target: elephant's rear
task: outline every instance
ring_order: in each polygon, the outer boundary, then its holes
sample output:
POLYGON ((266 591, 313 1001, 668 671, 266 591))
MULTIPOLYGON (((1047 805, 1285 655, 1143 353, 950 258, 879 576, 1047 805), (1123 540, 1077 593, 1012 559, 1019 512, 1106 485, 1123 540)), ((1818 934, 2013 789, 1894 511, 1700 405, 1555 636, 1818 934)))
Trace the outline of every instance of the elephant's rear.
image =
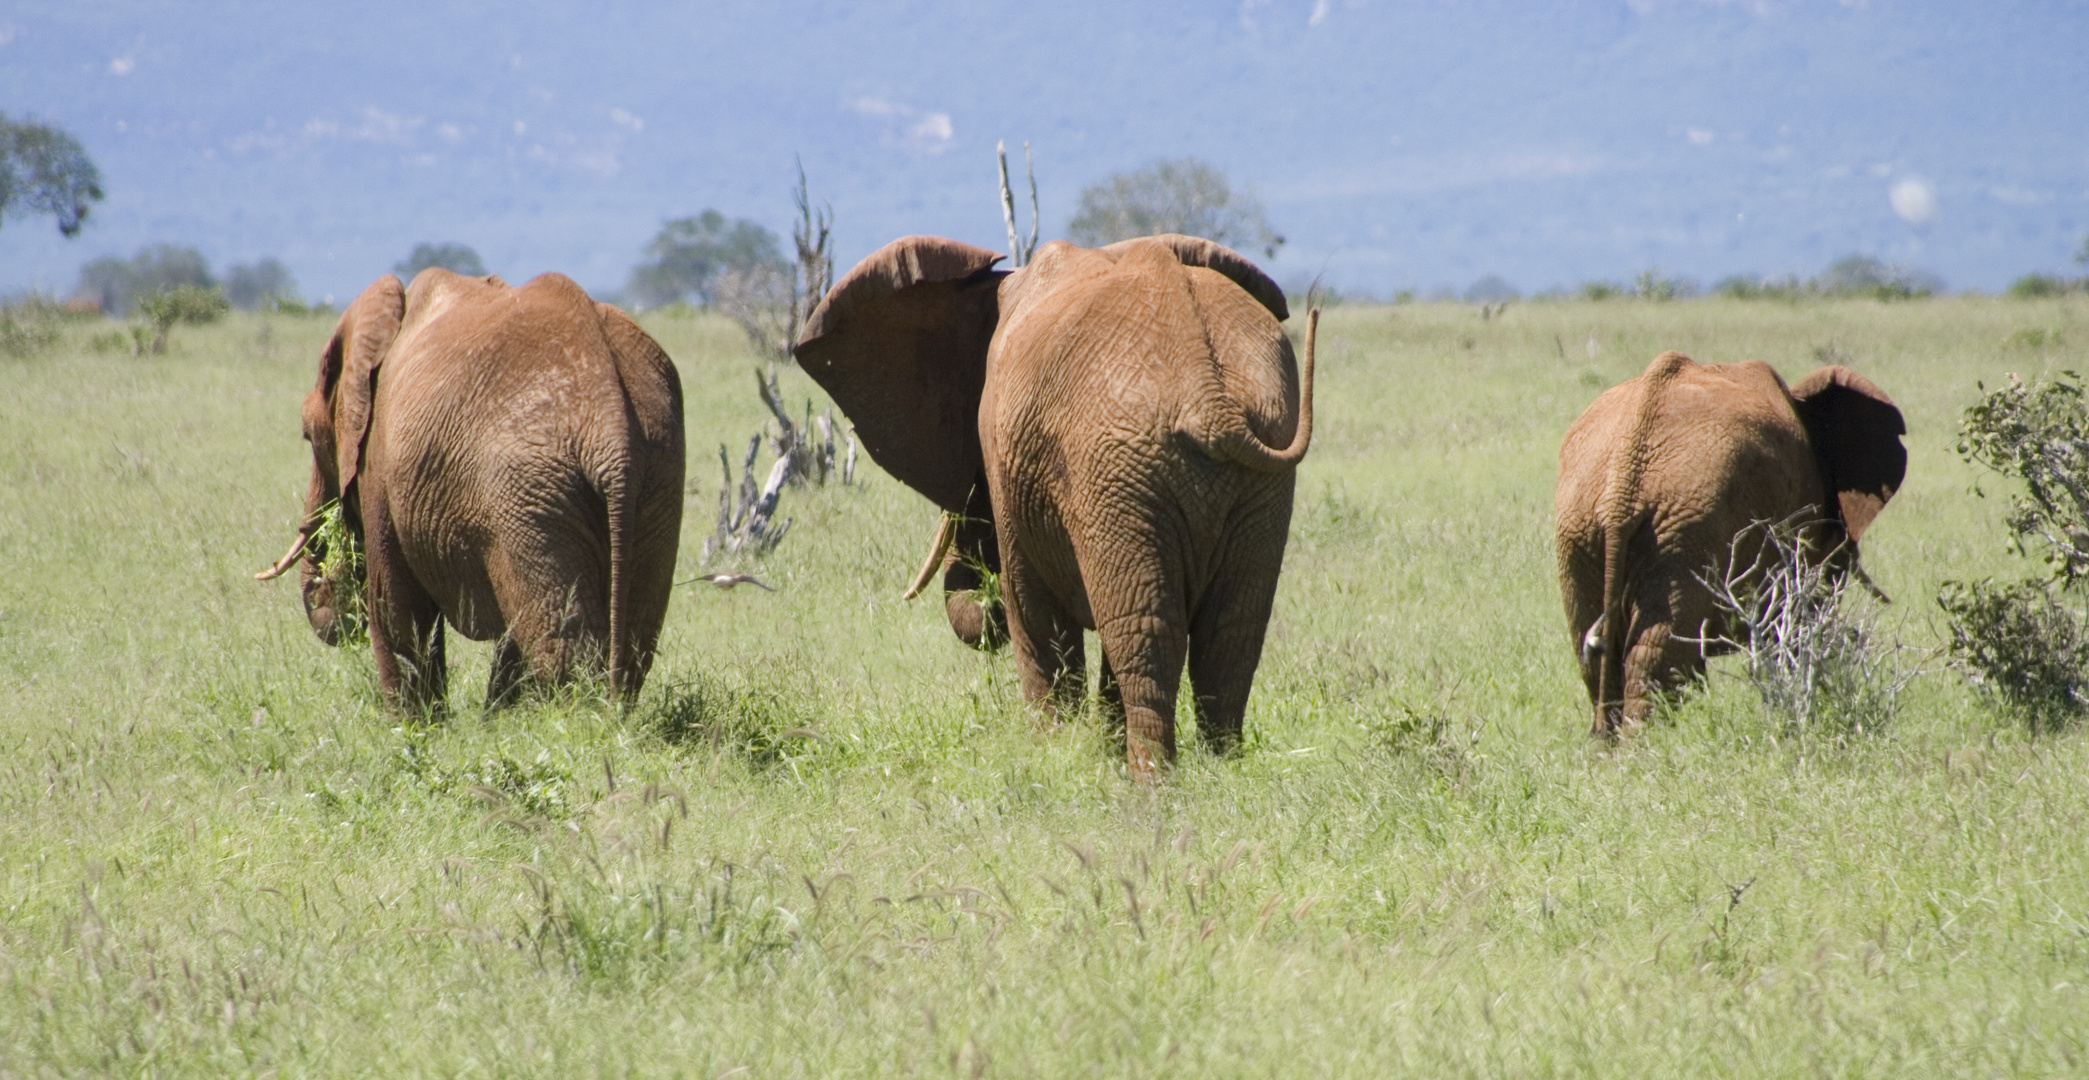
POLYGON ((671 594, 682 514, 685 457, 682 392, 677 371, 662 348, 624 313, 609 304, 596 306, 626 404, 626 453, 604 464, 605 488, 620 497, 604 499, 610 509, 611 564, 610 579, 610 673, 613 687, 620 693, 636 696, 650 667, 671 594))
POLYGON ((559 681, 577 664, 605 667, 614 690, 635 694, 649 666, 670 593, 679 533, 684 462, 680 383, 664 352, 620 311, 596 304, 567 278, 547 274, 518 289, 466 289, 431 305, 430 319, 403 334, 387 431, 394 475, 430 478, 395 485, 404 494, 398 514, 409 564, 453 624, 470 638, 507 637, 514 663, 539 682, 559 681))

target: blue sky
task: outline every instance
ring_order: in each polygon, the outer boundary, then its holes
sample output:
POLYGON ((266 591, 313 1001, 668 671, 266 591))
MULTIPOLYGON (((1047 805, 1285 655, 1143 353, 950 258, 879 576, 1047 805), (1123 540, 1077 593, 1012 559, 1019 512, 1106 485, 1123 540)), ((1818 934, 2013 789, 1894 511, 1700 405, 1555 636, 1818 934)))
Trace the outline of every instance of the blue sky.
POLYGON ((423 240, 467 242, 511 280, 560 269, 595 291, 616 290, 662 220, 711 207, 785 231, 797 154, 818 198, 832 203, 844 265, 897 235, 924 231, 1002 247, 992 151, 997 139, 1034 144, 1046 236, 1063 231, 1083 185, 1161 157, 1202 156, 1260 195, 1288 243, 1267 268, 1287 281, 1322 273, 1338 287, 1376 293, 1463 285, 1492 272, 1528 291, 1659 268, 1708 282, 1735 272, 1810 274, 1851 251, 1929 268, 1956 288, 1998 289, 2025 271, 2065 271, 2089 221, 2089 6, 2078 4, 1657 0, 1557 3, 1292 0, 1139 3, 857 2, 544 5, 510 3, 320 5, 59 0, 36 9, 0 7, 0 110, 55 122, 80 137, 102 169, 109 195, 78 239, 63 241, 47 219, 9 218, 0 229, 0 291, 70 288, 83 261, 160 241, 197 245, 217 265, 280 256, 312 297, 351 295, 423 240))

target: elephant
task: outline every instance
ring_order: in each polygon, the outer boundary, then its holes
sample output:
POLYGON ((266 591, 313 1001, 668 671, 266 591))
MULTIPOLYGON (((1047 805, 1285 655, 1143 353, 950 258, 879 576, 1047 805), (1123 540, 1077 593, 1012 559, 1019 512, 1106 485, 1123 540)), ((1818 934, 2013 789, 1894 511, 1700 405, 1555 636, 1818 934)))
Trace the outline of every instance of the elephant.
POLYGON ((948 514, 915 589, 944 564, 947 618, 961 639, 988 645, 1005 632, 1026 698, 1056 718, 1085 699, 1084 629, 1101 640, 1100 694, 1107 723, 1122 737, 1131 775, 1149 780, 1176 757, 1175 708, 1186 661, 1205 745, 1221 753, 1237 745, 1283 561, 1298 465, 1312 440, 1313 317, 1300 365, 1279 323, 1289 315, 1282 290, 1248 260, 1214 241, 1164 234, 1089 250, 1054 241, 1014 272, 995 269, 999 253, 940 237, 906 236, 868 256, 832 288, 809 317, 794 350, 802 367, 848 415, 871 458, 948 514), (998 580, 998 601, 977 589, 998 580))
POLYGON ((389 706, 440 710, 445 699, 444 622, 472 640, 498 640, 487 692, 489 706, 508 704, 522 687, 565 682, 579 667, 605 673, 614 694, 635 697, 651 664, 672 586, 683 509, 684 447, 682 391, 678 374, 662 348, 622 311, 594 301, 569 278, 549 272, 516 289, 495 276, 470 279, 440 268, 421 271, 408 289, 392 274, 377 279, 347 307, 325 349, 301 415, 313 462, 301 524, 288 554, 256 578, 279 577, 302 557, 302 599, 319 640, 337 645, 344 635, 344 588, 363 588, 381 692, 389 706), (365 570, 355 582, 321 572, 329 553, 321 526, 336 506, 349 537, 362 545, 365 570))
POLYGON ((1565 611, 1594 713, 1592 735, 1614 739, 1646 722, 1657 699, 1702 674, 1707 656, 1730 650, 1731 627, 1705 584, 1762 560, 1764 523, 1798 523, 1802 557, 1838 576, 1853 572, 1863 578, 1856 544, 1903 481, 1907 463, 1902 416, 1885 391, 1843 365, 1818 368, 1790 387, 1762 360, 1704 366, 1673 350, 1659 355, 1639 377, 1604 392, 1569 428, 1560 451, 1555 510, 1556 552, 1565 611))

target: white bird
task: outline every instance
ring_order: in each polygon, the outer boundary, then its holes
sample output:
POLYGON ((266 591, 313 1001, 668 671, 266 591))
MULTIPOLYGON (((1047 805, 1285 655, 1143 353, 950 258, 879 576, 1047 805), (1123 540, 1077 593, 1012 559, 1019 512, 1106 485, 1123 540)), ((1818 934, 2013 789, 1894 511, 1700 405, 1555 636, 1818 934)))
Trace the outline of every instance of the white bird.
POLYGON ((747 574, 732 572, 722 572, 714 574, 698 576, 680 584, 692 584, 698 582, 707 582, 722 590, 729 590, 740 584, 751 584, 766 591, 775 592, 776 589, 747 574))

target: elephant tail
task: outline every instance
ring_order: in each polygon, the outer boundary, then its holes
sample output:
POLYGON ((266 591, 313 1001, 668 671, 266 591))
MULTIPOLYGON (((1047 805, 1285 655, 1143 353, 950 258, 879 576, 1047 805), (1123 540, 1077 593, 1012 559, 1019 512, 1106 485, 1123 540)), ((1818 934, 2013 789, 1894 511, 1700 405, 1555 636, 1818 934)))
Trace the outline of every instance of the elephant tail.
POLYGON ((1232 407, 1229 427, 1233 428, 1220 438, 1219 445, 1231 459, 1258 472, 1277 473, 1297 467, 1310 446, 1313 432, 1313 403, 1315 347, 1320 310, 1316 307, 1308 312, 1305 342, 1299 369, 1299 411, 1293 438, 1288 446, 1281 448, 1270 447, 1254 434, 1237 404, 1232 407))
POLYGON ((1580 644, 1584 665, 1592 660, 1599 665, 1594 734, 1615 735, 1624 724, 1626 650, 1632 638, 1626 599, 1632 592, 1627 558, 1637 534, 1651 524, 1652 514, 1638 506, 1641 484, 1651 451, 1653 418, 1668 383, 1692 361, 1680 352, 1668 351, 1657 357, 1640 377, 1632 424, 1611 463, 1610 476, 1597 509, 1604 540, 1602 610, 1580 644))

